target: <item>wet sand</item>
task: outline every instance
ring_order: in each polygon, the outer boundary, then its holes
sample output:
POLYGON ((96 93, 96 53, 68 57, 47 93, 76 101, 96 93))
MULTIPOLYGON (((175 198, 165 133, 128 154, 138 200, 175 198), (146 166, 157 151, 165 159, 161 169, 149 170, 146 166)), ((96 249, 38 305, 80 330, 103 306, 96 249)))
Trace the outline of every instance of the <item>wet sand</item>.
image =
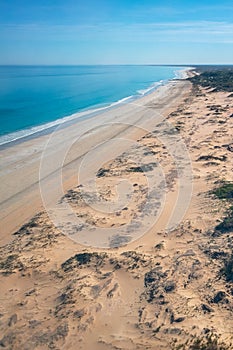
MULTIPOLYGON (((2 224, 1 235, 1 240, 7 240, 10 234, 43 208, 39 187, 39 181, 44 180, 51 197, 56 195, 56 199, 59 199, 59 194, 53 184, 53 175, 62 168, 63 176, 63 184, 65 191, 75 185, 77 181, 77 174, 76 170, 83 156, 96 146, 105 141, 110 139, 123 137, 135 140, 148 131, 153 129, 169 112, 173 108, 181 101, 190 89, 190 83, 181 80, 171 82, 167 85, 161 87, 153 93, 138 100, 133 103, 124 105, 101 114, 93 118, 78 122, 68 127, 57 130, 52 134, 52 140, 46 150, 45 156, 50 167, 43 176, 45 180, 40 177, 39 170, 42 154, 47 144, 51 137, 51 134, 42 136, 5 149, 1 151, 1 171, 0 175, 1 187, 1 202, 0 206, 1 210, 1 215, 0 219, 2 224), (64 160, 64 164, 59 164, 61 154, 68 151, 69 153, 64 160), (70 146, 74 144, 70 152, 70 146), (148 108, 148 104, 153 106, 148 108)), ((119 154, 125 149, 121 147, 119 150, 119 154)), ((94 158, 91 162, 95 162, 94 158)), ((116 144, 116 151, 118 147, 116 144)))
MULTIPOLYGON (((142 107, 126 105, 103 116, 107 119, 112 115, 112 122, 121 122, 113 127, 109 126, 104 127, 93 123, 94 130, 70 128, 59 131, 46 155, 43 172, 45 176, 43 191, 47 206, 53 211, 56 203, 68 205, 81 224, 62 221, 56 226, 46 210, 25 221, 41 208, 38 190, 38 169, 42 148, 41 139, 31 141, 29 154, 23 154, 23 147, 17 149, 21 158, 8 149, 5 154, 9 164, 8 192, 5 188, 5 240, 10 242, 0 248, 0 327, 1 331, 0 345, 7 349, 48 349, 113 350, 176 349, 179 344, 213 333, 228 345, 232 342, 233 297, 231 281, 226 278, 224 267, 232 252, 233 231, 219 232, 216 228, 226 215, 230 202, 216 198, 211 191, 232 180, 233 162, 232 158, 233 110, 232 98, 228 92, 213 92, 209 89, 193 87, 188 81, 174 81, 172 85, 145 97, 142 107), (65 166, 62 176, 56 176, 59 166, 59 157, 80 131, 82 135, 88 131, 83 141, 72 146, 65 160, 65 166), (14 208, 17 225, 27 223, 13 234, 14 208), (107 232, 108 241, 100 235, 103 229, 107 232), (107 136, 110 143, 99 145, 107 136), (38 148, 33 157, 33 145, 38 148), (27 159, 25 173, 22 164, 27 159), (63 178, 64 188, 58 184, 63 178), (154 224, 147 226, 148 218, 154 224), (87 237, 86 247, 82 235, 87 237), (114 141, 115 134, 122 136, 114 141), (22 180, 15 184, 17 176, 22 180), (60 133, 64 133, 62 144, 60 133), (115 143, 115 147, 104 147, 115 143), (92 187, 94 178, 96 187, 92 187)), ((6 172, 2 179, 7 182, 6 172)))

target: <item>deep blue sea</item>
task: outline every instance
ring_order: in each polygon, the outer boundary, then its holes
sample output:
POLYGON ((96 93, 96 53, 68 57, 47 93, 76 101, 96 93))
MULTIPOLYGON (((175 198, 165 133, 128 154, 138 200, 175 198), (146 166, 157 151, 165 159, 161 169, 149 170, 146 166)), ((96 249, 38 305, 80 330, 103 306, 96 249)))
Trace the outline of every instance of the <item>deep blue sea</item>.
POLYGON ((178 77, 179 73, 185 67, 151 66, 0 66, 0 145, 63 122, 70 118, 74 118, 74 114, 87 110, 109 106, 115 103, 121 103, 127 101, 127 98, 136 98, 148 93, 160 85, 171 79, 178 77))

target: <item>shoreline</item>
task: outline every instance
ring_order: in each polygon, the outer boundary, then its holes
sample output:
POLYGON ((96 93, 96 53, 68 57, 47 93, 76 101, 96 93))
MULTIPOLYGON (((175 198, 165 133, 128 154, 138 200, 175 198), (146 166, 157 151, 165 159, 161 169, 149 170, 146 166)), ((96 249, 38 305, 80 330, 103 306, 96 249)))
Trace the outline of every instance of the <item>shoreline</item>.
POLYGON ((64 128, 68 127, 73 124, 86 119, 90 119, 104 112, 118 107, 131 102, 140 100, 142 98, 156 91, 159 87, 167 84, 172 81, 186 79, 190 71, 196 67, 188 67, 177 71, 174 71, 175 77, 170 79, 152 83, 148 88, 144 89, 144 93, 137 92, 137 94, 130 96, 124 97, 118 101, 113 102, 109 103, 105 106, 99 107, 98 106, 94 107, 94 106, 80 111, 67 116, 62 117, 50 122, 36 126, 26 129, 24 129, 0 136, 0 140, 5 138, 7 139, 0 144, 0 150, 8 148, 21 143, 41 136, 50 134, 56 130, 56 128, 64 128), (12 139, 7 140, 8 136, 12 139), (24 135, 25 131, 28 134, 24 135))
MULTIPOLYGON (((185 80, 173 80, 155 90, 155 91, 139 99, 140 105, 136 103, 128 103, 113 109, 105 111, 96 118, 91 119, 87 119, 74 123, 66 128, 58 127, 55 133, 29 139, 23 142, 2 150, 2 162, 4 165, 1 170, 1 181, 2 185, 1 196, 1 217, 3 230, 1 239, 8 237, 9 240, 9 234, 18 228, 30 218, 43 208, 40 196, 39 181, 39 176, 40 158, 46 144, 52 135, 55 135, 55 144, 50 148, 48 157, 51 158, 51 168, 49 172, 52 176, 59 168, 54 165, 54 156, 59 154, 70 140, 75 140, 85 134, 85 142, 80 145, 67 162, 66 171, 65 189, 71 188, 74 181, 73 164, 80 162, 84 154, 97 144, 113 137, 120 133, 128 133, 133 140, 141 133, 137 130, 133 130, 135 125, 139 122, 142 127, 153 128, 160 121, 152 117, 157 113, 165 115, 183 98, 190 83, 185 80), (115 130, 111 127, 111 123, 119 123, 115 130), (147 105, 155 103, 155 107, 148 109, 147 105), (106 124, 106 129, 103 134, 101 127, 106 124), (93 131, 89 137, 90 126, 93 131), (145 112, 149 115, 144 117, 145 112)), ((46 182, 50 183, 51 179, 48 178, 46 182)), ((54 191, 54 185, 51 183, 51 187, 54 191)))
MULTIPOLYGON (((233 96, 225 79, 227 89, 221 88, 222 80, 218 81, 218 90, 202 85, 196 81, 176 81, 145 98, 140 106, 135 104, 119 107, 117 113, 112 111, 102 115, 101 121, 105 126, 96 124, 89 130, 86 122, 81 122, 82 130, 72 127, 58 131, 50 140, 47 136, 40 139, 48 148, 45 156, 44 191, 49 197, 60 185, 56 175, 59 170, 59 156, 63 157, 65 150, 60 141, 71 147, 64 162, 63 180, 63 194, 56 192, 62 206, 68 204, 77 218, 81 219, 82 225, 78 226, 70 216, 66 235, 62 225, 52 219, 49 210, 44 210, 27 220, 26 224, 12 235, 8 234, 8 243, 0 248, 0 276, 1 294, 4 301, 0 307, 2 338, 0 342, 6 348, 55 348, 67 350, 86 349, 106 350, 185 349, 205 344, 226 350, 232 347, 233 296, 232 291, 233 242, 232 201, 232 164, 233 96), (167 230, 167 224, 175 209, 186 210, 177 227, 167 230), (116 230, 115 234, 109 237, 108 248, 99 245, 103 228, 110 231, 116 230), (158 220, 147 230, 140 224, 157 216, 158 220), (87 234, 95 240, 92 245, 78 239, 87 234), (123 205, 112 210, 109 206, 114 200, 123 205), (122 179, 131 185, 131 195, 128 187, 120 186, 122 179), (81 162, 84 171, 81 177, 76 177, 81 162), (97 188, 89 186, 89 180, 94 178, 97 188), (192 166, 191 172, 185 172, 188 161, 192 166), (179 140, 183 142, 189 157, 184 153, 179 140), (186 186, 191 180, 192 190, 186 186), (126 225, 127 230, 122 236, 122 230, 126 225), (150 182, 157 173, 156 182, 150 182), (78 142, 78 130, 82 137, 78 142), (135 238, 137 229, 141 235, 135 238), (181 203, 177 200, 181 192, 181 203), (124 145, 123 140, 132 142, 124 145), (147 197, 148 187, 152 190, 147 197), (111 118, 112 124, 105 123, 111 118)), ((9 169, 14 172, 13 180, 27 181, 38 170, 35 162, 36 156, 40 162, 39 138, 26 143, 27 149, 21 144, 14 148, 26 152, 37 149, 36 153, 23 153, 17 163, 13 163, 14 153, 7 149, 9 169)), ((19 219, 39 203, 35 201, 36 190, 30 189, 12 197, 12 203, 19 203, 21 208, 14 207, 12 219, 19 219)), ((10 180, 10 171, 8 177, 8 191, 12 191, 10 180)))

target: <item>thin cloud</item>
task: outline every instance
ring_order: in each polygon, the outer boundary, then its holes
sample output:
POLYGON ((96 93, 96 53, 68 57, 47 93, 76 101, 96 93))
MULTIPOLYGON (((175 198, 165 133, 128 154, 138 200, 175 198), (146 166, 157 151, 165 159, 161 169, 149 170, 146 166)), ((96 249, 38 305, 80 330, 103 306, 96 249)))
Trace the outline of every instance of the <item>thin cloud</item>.
POLYGON ((212 21, 182 21, 184 22, 135 23, 131 24, 117 23, 105 23, 93 25, 60 25, 22 24, 0 25, 0 38, 26 38, 31 37, 42 40, 47 39, 62 40, 89 40, 93 39, 100 40, 122 41, 122 42, 142 40, 147 41, 155 40, 160 42, 165 41, 178 42, 182 41, 195 42, 212 42, 233 43, 233 23, 212 21), (44 36, 46 33, 46 38, 44 36))

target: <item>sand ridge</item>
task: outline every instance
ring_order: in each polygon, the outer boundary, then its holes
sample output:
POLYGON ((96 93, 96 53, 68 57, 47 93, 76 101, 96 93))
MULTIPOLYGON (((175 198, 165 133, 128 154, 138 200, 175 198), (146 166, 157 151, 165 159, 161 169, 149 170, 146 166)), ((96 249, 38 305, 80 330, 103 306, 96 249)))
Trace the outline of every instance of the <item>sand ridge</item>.
MULTIPOLYGON (((34 215, 43 209, 40 191, 40 184, 43 180, 45 191, 52 199, 53 195, 57 201, 63 194, 57 191, 58 186, 55 182, 56 174, 62 169, 64 192, 72 188, 76 182, 77 175, 75 171, 79 166, 85 156, 97 145, 117 137, 134 141, 155 127, 158 123, 159 118, 163 119, 165 115, 171 111, 187 93, 190 88, 190 83, 183 80, 172 81, 134 103, 126 104, 105 112, 89 120, 83 120, 65 128, 59 128, 54 133, 26 141, 18 145, 1 150, 2 158, 2 165, 0 175, 2 185, 1 190, 0 217, 2 225, 1 230, 1 241, 6 243, 9 239, 9 234, 17 229, 34 215), (44 174, 40 175, 41 160, 44 156, 45 162, 44 174), (146 104, 156 102, 158 104, 152 108, 148 108, 146 104), (67 149, 70 149, 67 158, 66 155, 67 149), (64 153, 64 159, 59 156, 64 153)), ((126 143, 125 149, 119 140, 118 145, 120 154, 129 147, 126 143)), ((89 169, 86 169, 85 176, 89 176, 89 169)), ((95 164, 95 159, 91 159, 90 164, 95 164)), ((106 158, 108 153, 106 149, 106 158)))
MULTIPOLYGON (((1 287, 0 328, 2 332, 0 346, 9 349, 78 349, 175 349, 175 343, 183 343, 193 335, 207 334, 212 331, 217 334, 228 344, 232 341, 233 297, 232 284, 225 279, 221 272, 225 258, 232 253, 232 232, 218 235, 214 229, 224 216, 228 203, 215 198, 211 191, 225 181, 232 181, 233 166, 231 145, 233 124, 232 116, 233 110, 232 99, 227 92, 213 92, 209 89, 193 88, 177 108, 173 108, 167 116, 169 129, 164 128, 164 124, 137 138, 137 144, 106 164, 97 174, 98 195, 105 201, 113 200, 116 196, 115 185, 123 174, 134 185, 132 195, 127 205, 107 217, 87 204, 95 201, 95 195, 79 182, 60 199, 69 203, 77 216, 81 216, 85 226, 90 224, 98 236, 98 228, 114 226, 118 229, 136 217, 140 218, 140 209, 145 200, 147 183, 144 175, 157 170, 159 164, 163 169, 166 176, 166 196, 164 206, 154 226, 144 235, 132 242, 130 231, 126 242, 120 235, 112 237, 109 249, 85 247, 64 236, 51 222, 46 212, 39 213, 14 234, 11 242, 1 248, 0 273, 1 287), (167 230, 166 225, 177 199, 178 185, 177 167, 158 135, 166 137, 170 132, 177 133, 185 141, 192 163, 193 192, 190 204, 183 220, 174 230, 167 230), (140 172, 135 162, 142 156, 145 169, 140 172)), ((155 199, 159 208, 163 193, 155 199)), ((77 234, 81 233, 86 227, 79 227, 77 234)))

